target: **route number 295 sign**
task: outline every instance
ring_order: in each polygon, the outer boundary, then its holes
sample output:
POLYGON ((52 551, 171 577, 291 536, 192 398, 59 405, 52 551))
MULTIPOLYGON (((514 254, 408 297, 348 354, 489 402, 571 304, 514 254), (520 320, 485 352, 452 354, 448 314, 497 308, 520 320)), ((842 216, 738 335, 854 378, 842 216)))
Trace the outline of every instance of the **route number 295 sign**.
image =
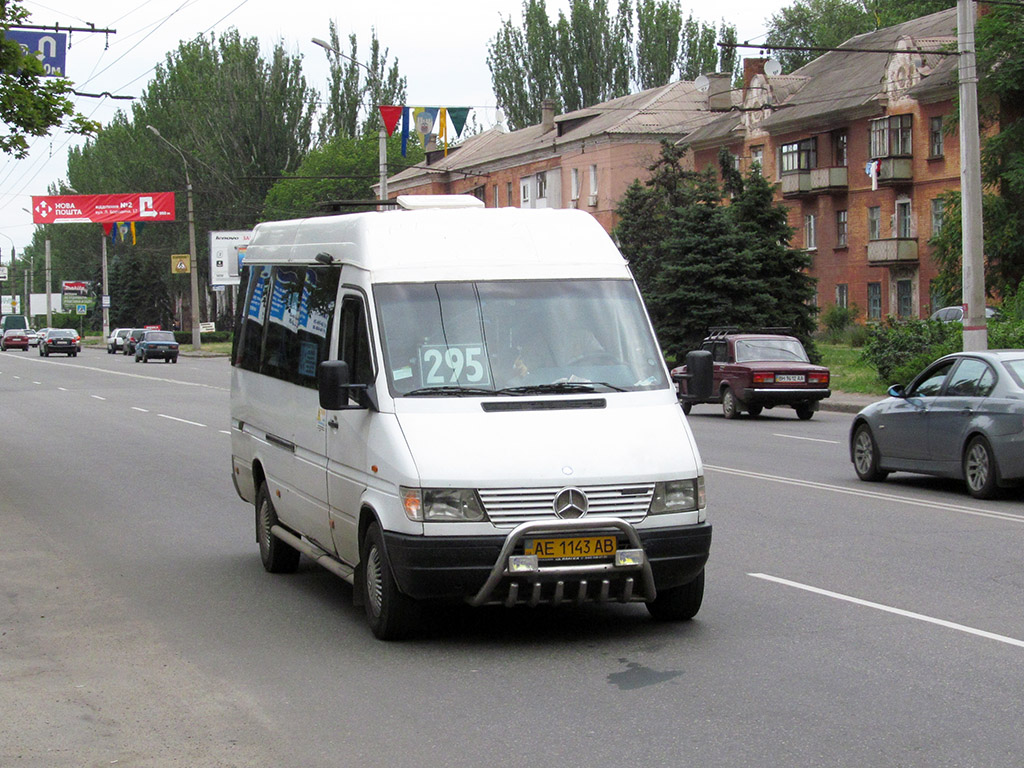
POLYGON ((420 348, 420 368, 423 386, 464 385, 490 385, 489 373, 483 346, 477 343, 467 345, 426 345, 420 348))

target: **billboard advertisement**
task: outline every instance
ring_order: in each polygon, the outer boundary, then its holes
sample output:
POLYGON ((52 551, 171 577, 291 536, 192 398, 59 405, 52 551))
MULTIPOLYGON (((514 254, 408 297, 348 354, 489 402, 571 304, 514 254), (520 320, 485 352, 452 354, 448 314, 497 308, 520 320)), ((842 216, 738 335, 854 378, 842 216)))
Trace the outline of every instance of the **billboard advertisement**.
POLYGON ((240 281, 239 270, 241 259, 254 233, 250 230, 241 231, 222 231, 210 232, 210 253, 211 257, 210 272, 212 285, 238 285, 240 281))
POLYGON ((139 221, 144 222, 175 221, 175 194, 171 192, 121 194, 32 196, 33 224, 88 223, 112 224, 120 222, 139 221))

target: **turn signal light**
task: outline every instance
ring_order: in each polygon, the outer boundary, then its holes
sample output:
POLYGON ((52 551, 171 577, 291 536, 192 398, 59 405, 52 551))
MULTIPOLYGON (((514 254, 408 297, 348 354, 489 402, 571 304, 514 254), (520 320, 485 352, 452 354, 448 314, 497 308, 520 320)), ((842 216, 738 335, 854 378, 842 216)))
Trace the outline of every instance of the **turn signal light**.
POLYGON ((774 372, 753 372, 753 384, 771 384, 775 383, 775 376, 774 372))
POLYGON ((829 372, 812 372, 808 374, 808 383, 812 384, 827 385, 829 384, 830 375, 829 372))

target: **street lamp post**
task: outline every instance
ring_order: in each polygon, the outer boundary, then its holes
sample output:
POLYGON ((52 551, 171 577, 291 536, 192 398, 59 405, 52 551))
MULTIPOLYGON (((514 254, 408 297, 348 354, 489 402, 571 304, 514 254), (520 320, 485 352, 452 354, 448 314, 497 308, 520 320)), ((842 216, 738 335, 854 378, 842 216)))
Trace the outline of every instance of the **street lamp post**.
POLYGON ((201 349, 201 340, 199 322, 199 308, 198 267, 196 253, 194 218, 192 188, 187 161, 181 149, 167 139, 152 125, 145 126, 166 144, 178 153, 183 162, 186 182, 190 260, 191 321, 192 329, 192 349, 197 351, 201 349))
MULTIPOLYGON (((383 200, 388 199, 387 184, 387 130, 382 126, 379 131, 379 192, 378 199, 383 200)), ((311 42, 323 48, 336 56, 343 58, 364 69, 368 72, 371 78, 380 84, 380 80, 377 74, 369 66, 351 57, 344 54, 327 42, 318 38, 312 38, 311 42)))

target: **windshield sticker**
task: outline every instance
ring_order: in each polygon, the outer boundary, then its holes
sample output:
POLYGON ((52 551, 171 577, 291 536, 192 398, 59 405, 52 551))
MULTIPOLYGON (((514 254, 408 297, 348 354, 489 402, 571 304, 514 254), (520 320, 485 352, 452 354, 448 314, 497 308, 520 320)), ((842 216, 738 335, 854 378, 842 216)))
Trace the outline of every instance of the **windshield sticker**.
POLYGON ((247 319, 251 320, 262 326, 264 315, 264 304, 266 300, 266 286, 270 273, 270 266, 264 266, 258 276, 256 277, 247 313, 247 319))
POLYGON ((298 328, 325 339, 329 322, 329 314, 309 308, 317 287, 317 273, 312 269, 307 270, 298 313, 298 328))
POLYGON ((297 272, 278 268, 270 300, 270 306, 269 321, 281 325, 294 332, 298 330, 298 308, 300 292, 294 289, 297 278, 297 272))

